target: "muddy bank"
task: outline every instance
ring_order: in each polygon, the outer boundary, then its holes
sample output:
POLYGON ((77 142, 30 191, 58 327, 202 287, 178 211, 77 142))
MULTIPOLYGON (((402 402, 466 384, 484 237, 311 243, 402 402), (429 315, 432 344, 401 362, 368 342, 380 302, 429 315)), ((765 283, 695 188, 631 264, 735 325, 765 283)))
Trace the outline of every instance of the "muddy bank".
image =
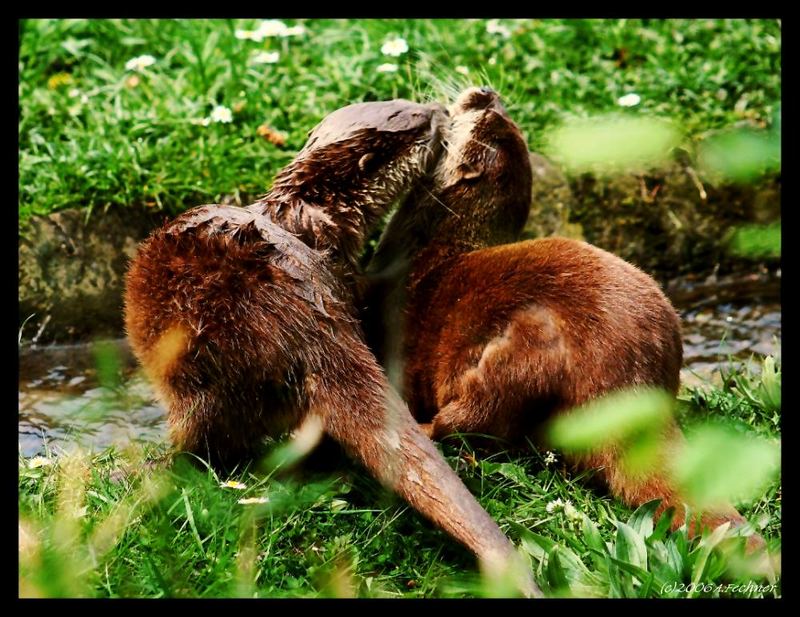
MULTIPOLYGON (((543 156, 533 153, 534 184, 533 203, 524 238, 560 235, 583 239, 615 253, 646 270, 663 282, 676 276, 691 273, 702 280, 712 273, 757 272, 765 264, 774 270, 778 260, 756 263, 732 256, 727 249, 727 238, 737 225, 775 221, 780 215, 780 176, 771 176, 754 185, 716 187, 701 183, 690 166, 676 162, 669 167, 646 175, 625 175, 606 180, 590 176, 568 177, 543 156)), ((20 238, 19 263, 19 324, 23 343, 64 342, 122 335, 122 295, 125 270, 138 242, 167 217, 148 209, 120 207, 93 213, 87 222, 85 210, 66 210, 30 220, 20 238)))
POLYGON ((66 341, 98 337, 116 337, 123 331, 122 316, 122 292, 125 273, 129 259, 134 255, 137 244, 156 226, 166 219, 166 215, 159 215, 136 208, 114 208, 105 213, 93 212, 87 221, 85 210, 71 209, 32 219, 20 235, 19 256, 19 325, 22 329, 22 340, 39 342, 66 341))
MULTIPOLYGON (((729 249, 729 241, 735 228, 745 225, 770 223, 780 219, 781 180, 779 175, 767 176, 757 183, 749 185, 728 184, 716 186, 701 179, 688 162, 676 161, 663 169, 641 175, 627 174, 608 179, 585 175, 569 178, 542 155, 531 154, 534 175, 533 202, 525 231, 526 238, 559 235, 582 239, 612 252, 637 265, 663 282, 678 275, 740 272, 758 269, 754 261, 733 255, 729 249)), ((776 267, 780 259, 761 259, 760 264, 776 267)))

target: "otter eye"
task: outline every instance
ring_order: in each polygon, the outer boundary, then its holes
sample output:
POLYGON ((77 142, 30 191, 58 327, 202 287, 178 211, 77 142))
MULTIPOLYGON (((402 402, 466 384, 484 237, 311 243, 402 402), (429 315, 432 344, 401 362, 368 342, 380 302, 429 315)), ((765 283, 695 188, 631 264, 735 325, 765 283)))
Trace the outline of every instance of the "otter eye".
POLYGON ((366 172, 370 166, 370 162, 371 163, 375 157, 374 153, 369 153, 364 155, 359 159, 358 164, 359 169, 363 172, 366 172))
POLYGON ((458 167, 458 171, 462 179, 466 180, 477 179, 483 174, 484 170, 483 165, 466 163, 461 163, 458 167))

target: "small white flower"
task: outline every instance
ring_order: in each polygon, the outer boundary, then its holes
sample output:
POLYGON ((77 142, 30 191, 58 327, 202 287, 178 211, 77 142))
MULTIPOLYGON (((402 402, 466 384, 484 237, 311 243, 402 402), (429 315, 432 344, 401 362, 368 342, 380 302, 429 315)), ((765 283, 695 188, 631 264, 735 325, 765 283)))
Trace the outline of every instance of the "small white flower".
POLYGON ((545 464, 548 465, 556 462, 556 455, 552 451, 548 451, 544 459, 545 464))
POLYGON ((272 52, 264 52, 257 53, 253 58, 253 62, 257 64, 265 64, 263 63, 272 64, 278 62, 280 58, 280 54, 278 51, 272 52))
POLYGON ((232 122, 232 110, 224 106, 216 106, 212 111, 210 115, 210 120, 214 122, 223 123, 228 123, 232 122))
POLYGON ((80 96, 81 92, 78 88, 74 88, 69 90, 68 95, 70 98, 74 98, 80 96))
POLYGON ((219 487, 226 488, 230 488, 238 490, 244 490, 247 488, 245 484, 234 480, 228 480, 221 483, 219 487))
POLYGON ((459 73, 466 76, 469 75, 469 70, 466 66, 461 65, 457 66, 456 66, 454 70, 458 73, 459 73))
POLYGON ((281 36, 287 37, 292 36, 300 36, 306 34, 307 30, 303 25, 298 25, 287 28, 281 36))
POLYGON ((564 504, 560 498, 550 502, 546 506, 546 510, 549 514, 553 512, 564 507, 564 504))
POLYGON ((486 29, 487 33, 492 34, 498 34, 505 38, 509 38, 511 35, 511 31, 505 26, 501 25, 498 19, 490 19, 486 25, 486 29))
POLYGON ((492 66, 496 65, 497 61, 495 57, 490 57, 488 60, 488 64, 492 66))
POLYGON ((39 468, 44 466, 48 466, 53 464, 52 460, 48 458, 40 456, 36 456, 28 460, 28 467, 32 469, 35 468, 39 468))
POLYGON ((641 97, 635 93, 630 93, 619 98, 617 102, 620 106, 627 107, 632 107, 637 105, 641 102, 641 97))
POLYGON ((256 33, 256 31, 251 30, 237 29, 234 34, 236 39, 245 40, 250 40, 259 41, 263 40, 263 37, 256 33))
POLYGON ((245 498, 239 499, 237 503, 244 505, 257 504, 262 504, 270 502, 268 497, 252 497, 250 498, 245 498))
POLYGON ((564 514, 571 520, 578 520, 581 518, 581 514, 573 505, 568 499, 564 504, 564 514))
POLYGON ((154 64, 155 64, 156 60, 153 56, 149 55, 144 55, 133 58, 127 62, 125 66, 126 70, 140 72, 145 68, 154 64))
POLYGON ((409 49, 407 42, 402 38, 395 38, 395 39, 385 42, 381 48, 381 52, 386 55, 397 57, 408 51, 409 49))
POLYGON ((256 40, 260 40, 266 37, 283 36, 287 36, 288 27, 281 21, 272 19, 274 20, 268 20, 262 21, 255 33, 256 35, 262 37, 256 40))
POLYGON ((398 65, 391 63, 386 63, 379 65, 376 69, 377 72, 381 72, 385 73, 392 72, 396 72, 398 69, 398 65))

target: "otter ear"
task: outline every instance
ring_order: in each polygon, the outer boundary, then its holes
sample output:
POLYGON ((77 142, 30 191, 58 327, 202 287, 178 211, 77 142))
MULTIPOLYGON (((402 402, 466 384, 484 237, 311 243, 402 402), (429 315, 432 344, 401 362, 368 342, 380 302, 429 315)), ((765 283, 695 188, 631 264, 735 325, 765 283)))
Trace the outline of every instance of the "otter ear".
POLYGON ((474 164, 463 162, 457 167, 460 179, 467 180, 478 179, 484 172, 484 166, 481 164, 474 164))
POLYGON ((371 164, 375 156, 372 152, 364 155, 359 159, 358 164, 359 169, 363 172, 367 172, 372 165, 371 164))

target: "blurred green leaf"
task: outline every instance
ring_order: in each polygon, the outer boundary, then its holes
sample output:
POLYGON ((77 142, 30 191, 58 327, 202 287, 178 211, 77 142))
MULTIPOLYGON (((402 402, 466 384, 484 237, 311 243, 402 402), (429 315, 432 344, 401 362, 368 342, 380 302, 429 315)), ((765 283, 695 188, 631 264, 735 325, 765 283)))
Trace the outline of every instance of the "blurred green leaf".
POLYGON ((750 258, 781 257, 781 221, 765 225, 744 225, 736 228, 728 244, 728 249, 732 254, 750 258))
POLYGON ((93 352, 97 369, 97 374, 98 380, 101 386, 111 389, 117 388, 120 383, 121 375, 121 361, 118 350, 114 343, 110 341, 99 341, 94 344, 93 352))
POLYGON ((675 126, 664 120, 641 117, 629 117, 612 115, 571 122, 554 130, 549 136, 548 149, 551 155, 561 161, 568 170, 576 173, 592 171, 597 172, 616 173, 653 167, 667 160, 671 149, 679 143, 680 133, 675 126))
POLYGON ((781 170, 781 140, 780 133, 748 128, 726 130, 709 137, 698 145, 698 165, 703 173, 713 178, 737 182, 749 182, 766 173, 781 170))
POLYGON ((681 455, 673 460, 673 470, 675 477, 689 499, 699 508, 727 502, 747 501, 757 496, 766 483, 779 471, 780 450, 778 445, 760 438, 752 437, 722 426, 706 425, 696 429, 687 436, 687 443, 681 455))
POLYGON ((556 418, 551 424, 549 430, 549 437, 555 447, 573 451, 589 451, 640 433, 658 432, 672 415, 673 398, 661 389, 637 389, 614 393, 556 418))

